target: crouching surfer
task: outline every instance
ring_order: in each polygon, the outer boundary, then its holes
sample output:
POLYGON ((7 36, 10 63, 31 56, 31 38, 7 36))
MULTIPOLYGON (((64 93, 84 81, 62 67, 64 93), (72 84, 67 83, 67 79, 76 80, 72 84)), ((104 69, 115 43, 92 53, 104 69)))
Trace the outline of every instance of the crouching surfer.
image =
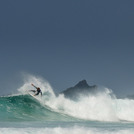
POLYGON ((35 93, 34 96, 39 95, 39 93, 40 93, 42 97, 42 92, 40 88, 35 86, 34 84, 30 84, 35 88, 37 89, 35 90, 30 90, 35 93))

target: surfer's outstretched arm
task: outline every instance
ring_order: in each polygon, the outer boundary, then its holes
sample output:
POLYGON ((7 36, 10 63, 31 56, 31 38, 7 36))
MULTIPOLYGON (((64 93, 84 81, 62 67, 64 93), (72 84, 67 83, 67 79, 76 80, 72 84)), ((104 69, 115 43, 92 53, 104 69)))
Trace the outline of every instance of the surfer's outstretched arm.
POLYGON ((31 85, 37 89, 37 87, 33 84, 31 84, 31 85))

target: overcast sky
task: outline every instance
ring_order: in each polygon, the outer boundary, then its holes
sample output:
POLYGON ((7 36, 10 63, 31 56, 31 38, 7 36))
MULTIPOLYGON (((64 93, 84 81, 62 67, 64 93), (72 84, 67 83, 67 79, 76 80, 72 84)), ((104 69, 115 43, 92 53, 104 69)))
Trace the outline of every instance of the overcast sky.
POLYGON ((1 94, 7 93, 17 87, 21 81, 19 75, 23 72, 41 76, 49 81, 55 91, 60 91, 72 86, 82 79, 86 79, 89 85, 102 85, 112 89, 117 95, 125 95, 134 93, 134 0, 61 0, 4 0, 0 2, 0 86, 1 94))

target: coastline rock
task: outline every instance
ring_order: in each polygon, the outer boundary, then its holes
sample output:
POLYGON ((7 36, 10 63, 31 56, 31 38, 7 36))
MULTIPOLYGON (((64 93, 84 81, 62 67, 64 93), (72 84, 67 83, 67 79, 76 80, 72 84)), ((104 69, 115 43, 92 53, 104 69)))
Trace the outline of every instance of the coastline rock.
POLYGON ((65 97, 73 99, 78 99, 76 98, 80 95, 86 95, 95 93, 97 90, 97 86, 96 85, 90 86, 88 84, 86 80, 81 80, 83 81, 77 82, 79 83, 74 86, 69 88, 68 88, 60 93, 63 93, 65 97))

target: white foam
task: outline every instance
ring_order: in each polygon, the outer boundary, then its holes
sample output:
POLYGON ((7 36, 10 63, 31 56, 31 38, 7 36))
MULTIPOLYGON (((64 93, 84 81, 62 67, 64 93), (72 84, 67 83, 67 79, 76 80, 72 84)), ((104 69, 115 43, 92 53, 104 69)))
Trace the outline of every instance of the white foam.
POLYGON ((48 106, 54 109, 59 110, 59 112, 64 112, 64 113, 77 118, 82 119, 89 120, 108 121, 118 121, 123 120, 130 121, 134 121, 134 100, 122 99, 118 99, 115 97, 111 97, 111 93, 107 92, 108 88, 107 90, 106 88, 106 93, 104 89, 104 91, 95 95, 83 96, 81 96, 77 102, 66 98, 65 99, 64 95, 61 95, 57 97, 53 97, 49 99, 49 100, 45 102, 48 106))
POLYGON ((58 127, 54 127, 56 128, 0 128, 0 134, 132 134, 134 133, 134 129, 124 130, 117 130, 111 131, 99 129, 95 129, 80 127, 64 128, 58 127))
POLYGON ((45 103, 54 109, 56 109, 65 113, 71 116, 76 117, 80 119, 92 120, 107 121, 118 121, 118 119, 116 115, 114 103, 111 97, 110 97, 103 93, 104 94, 99 94, 96 96, 90 96, 86 97, 84 96, 78 99, 80 100, 76 102, 72 100, 64 98, 64 95, 60 95, 59 97, 51 99, 45 103))

